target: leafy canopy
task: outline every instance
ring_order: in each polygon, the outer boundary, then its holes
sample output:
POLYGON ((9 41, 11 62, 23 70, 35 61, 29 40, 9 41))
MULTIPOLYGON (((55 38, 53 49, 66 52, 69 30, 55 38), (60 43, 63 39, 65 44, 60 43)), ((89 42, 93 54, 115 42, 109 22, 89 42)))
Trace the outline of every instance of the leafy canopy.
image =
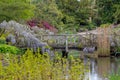
POLYGON ((0 21, 7 20, 7 21, 10 20, 17 20, 15 21, 25 20, 29 19, 34 16, 34 8, 35 8, 33 4, 32 6, 31 2, 30 4, 31 0, 0 0, 0 21))
POLYGON ((120 22, 120 0, 97 0, 98 12, 99 17, 100 16, 102 24, 103 23, 107 23, 120 22))

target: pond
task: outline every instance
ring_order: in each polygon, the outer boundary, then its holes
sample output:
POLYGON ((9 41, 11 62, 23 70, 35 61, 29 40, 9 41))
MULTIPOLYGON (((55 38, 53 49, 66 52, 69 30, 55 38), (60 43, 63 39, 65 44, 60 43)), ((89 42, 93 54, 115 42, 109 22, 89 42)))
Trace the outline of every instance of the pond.
MULTIPOLYGON (((120 57, 105 57, 93 58, 89 58, 85 57, 83 60, 84 64, 89 67, 90 70, 88 70, 90 71, 85 74, 85 79, 83 80, 108 80, 108 76, 113 73, 117 73, 117 72, 120 68, 120 57), (89 62, 89 66, 88 64, 89 62)), ((79 58, 80 56, 80 52, 78 56, 78 53, 74 53, 76 58, 79 58)), ((71 52, 69 55, 73 55, 74 57, 73 52, 72 50, 72 54, 71 52)))
POLYGON ((108 78, 107 77, 114 72, 115 74, 117 72, 120 67, 120 63, 119 58, 115 58, 114 56, 114 58, 106 57, 102 57, 100 58, 95 59, 91 58, 85 58, 84 61, 87 61, 91 64, 89 66, 90 70, 87 74, 86 72, 86 78, 89 78, 89 80, 108 80, 108 78))

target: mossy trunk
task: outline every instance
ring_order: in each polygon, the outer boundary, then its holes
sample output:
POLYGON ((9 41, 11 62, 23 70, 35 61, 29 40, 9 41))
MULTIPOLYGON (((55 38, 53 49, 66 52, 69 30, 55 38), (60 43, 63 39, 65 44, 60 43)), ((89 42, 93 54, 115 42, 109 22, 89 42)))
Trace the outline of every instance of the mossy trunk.
POLYGON ((99 33, 97 37, 98 41, 97 39, 98 43, 98 56, 105 57, 110 56, 110 47, 109 36, 109 32, 108 34, 109 30, 108 28, 102 28, 98 29, 98 31, 99 33))

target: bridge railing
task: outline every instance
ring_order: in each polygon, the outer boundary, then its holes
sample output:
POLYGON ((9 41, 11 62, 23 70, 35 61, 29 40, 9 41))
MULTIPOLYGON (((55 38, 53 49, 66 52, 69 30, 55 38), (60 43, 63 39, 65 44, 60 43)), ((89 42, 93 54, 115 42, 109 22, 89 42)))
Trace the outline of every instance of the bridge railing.
POLYGON ((94 38, 95 40, 95 36, 92 34, 88 35, 88 34, 83 35, 77 34, 62 34, 58 35, 60 34, 57 34, 53 35, 43 35, 37 36, 40 40, 49 43, 47 44, 53 47, 65 47, 67 51, 69 47, 77 47, 81 48, 83 46, 91 45, 91 43, 95 42, 94 38))
POLYGON ((42 41, 48 42, 48 44, 58 44, 58 46, 62 45, 62 46, 66 44, 66 39, 69 45, 70 44, 77 44, 77 43, 79 39, 80 35, 43 35, 39 36, 39 39, 42 41))

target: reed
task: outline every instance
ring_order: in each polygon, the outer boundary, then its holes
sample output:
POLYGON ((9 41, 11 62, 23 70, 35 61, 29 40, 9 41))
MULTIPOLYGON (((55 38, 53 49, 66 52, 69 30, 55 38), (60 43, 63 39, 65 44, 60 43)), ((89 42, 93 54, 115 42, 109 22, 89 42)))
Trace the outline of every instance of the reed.
POLYGON ((109 27, 105 27, 101 28, 101 27, 97 29, 98 31, 97 39, 98 49, 98 56, 103 56, 101 57, 110 56, 110 47, 109 36, 110 28, 109 27))

